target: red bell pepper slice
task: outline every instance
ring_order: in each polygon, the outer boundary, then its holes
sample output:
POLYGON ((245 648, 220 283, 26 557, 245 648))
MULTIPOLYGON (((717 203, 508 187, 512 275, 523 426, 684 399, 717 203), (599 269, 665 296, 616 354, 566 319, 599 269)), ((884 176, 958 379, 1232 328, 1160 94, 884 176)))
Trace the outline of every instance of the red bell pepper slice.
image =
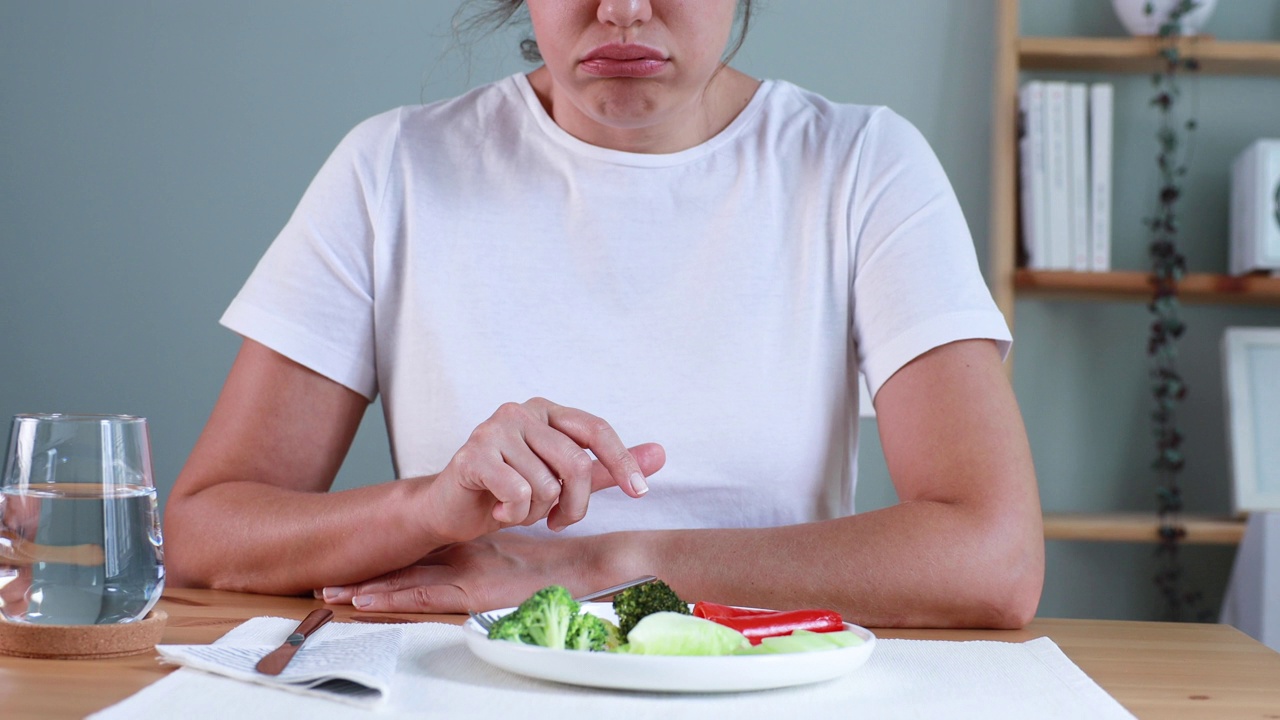
POLYGON ((755 615, 771 614, 778 611, 744 608, 702 601, 695 603, 692 612, 693 616, 714 620, 719 618, 745 617, 755 615))
POLYGON ((739 608, 711 603, 700 602, 695 605, 693 614, 738 631, 748 638, 752 645, 758 645, 763 638, 788 635, 797 630, 806 630, 814 632, 833 632, 845 629, 842 617, 839 613, 829 610, 764 611, 739 608))

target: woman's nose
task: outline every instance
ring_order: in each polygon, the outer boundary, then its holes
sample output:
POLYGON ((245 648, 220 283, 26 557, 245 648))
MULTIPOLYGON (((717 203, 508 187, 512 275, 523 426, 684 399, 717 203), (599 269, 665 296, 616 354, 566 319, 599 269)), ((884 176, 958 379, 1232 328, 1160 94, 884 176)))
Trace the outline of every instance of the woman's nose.
POLYGON ((610 24, 620 27, 629 27, 635 24, 642 24, 649 21, 652 16, 652 9, 650 0, 600 0, 597 13, 598 20, 603 23, 610 24))

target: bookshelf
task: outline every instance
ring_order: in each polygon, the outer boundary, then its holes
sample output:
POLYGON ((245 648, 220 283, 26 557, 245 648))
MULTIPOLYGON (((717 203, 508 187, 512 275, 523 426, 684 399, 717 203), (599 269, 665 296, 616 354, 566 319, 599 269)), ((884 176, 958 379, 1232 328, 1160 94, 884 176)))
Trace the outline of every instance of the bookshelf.
MULTIPOLYGON (((1069 513, 1046 514, 1044 521, 1045 538, 1051 540, 1144 543, 1154 543, 1158 541, 1158 521, 1154 513, 1073 514, 1069 513)), ((1182 519, 1186 534, 1182 543, 1209 545, 1237 545, 1244 534, 1245 523, 1241 519, 1225 517, 1192 517, 1182 519)))
MULTIPOLYGON (((1044 299, 1122 301, 1145 302, 1151 297, 1152 286, 1149 275, 1140 271, 1117 272, 1092 272, 1036 271, 1017 269, 1014 275, 1014 290, 1019 297, 1034 297, 1044 299)), ((1280 277, 1257 275, 1239 277, 1207 273, 1189 273, 1179 285, 1179 298, 1184 303, 1259 305, 1280 305, 1280 277)))
MULTIPOLYGON (((1157 53, 1160 46, 1153 38, 1070 38, 1022 37, 1016 39, 1019 67, 1025 70, 1082 71, 1118 73, 1151 73, 1160 69, 1157 53)), ((1217 41, 1209 37, 1197 36, 1180 40, 1179 45, 1180 52, 1197 58, 1201 64, 1201 73, 1214 75, 1280 75, 1280 43, 1240 42, 1217 41)))
MULTIPOLYGON (((1015 326, 1015 303, 1020 299, 1067 301, 1112 301, 1145 303, 1151 297, 1146 272, 1081 272, 1033 271, 1016 267, 1019 237, 1017 209, 1018 185, 1017 127, 1019 75, 1024 71, 1081 71, 1123 74, 1150 73, 1159 68, 1157 39, 1151 38, 1114 38, 1022 37, 1019 32, 1019 0, 997 0, 992 147, 990 269, 993 296, 1011 328, 1015 326)), ((1045 514, 1046 539, 1078 541, 1158 542, 1157 523, 1154 511, 1150 513, 1045 514)), ((1280 42, 1231 42, 1200 36, 1181 40, 1184 51, 1200 60, 1202 75, 1243 75, 1280 77, 1280 42)), ((1280 278, 1265 276, 1236 277, 1210 273, 1191 273, 1180 285, 1180 298, 1187 303, 1247 304, 1280 306, 1280 278)), ((1187 531, 1185 542, 1195 544, 1238 544, 1244 532, 1243 518, 1215 518, 1184 515, 1180 521, 1187 531)))

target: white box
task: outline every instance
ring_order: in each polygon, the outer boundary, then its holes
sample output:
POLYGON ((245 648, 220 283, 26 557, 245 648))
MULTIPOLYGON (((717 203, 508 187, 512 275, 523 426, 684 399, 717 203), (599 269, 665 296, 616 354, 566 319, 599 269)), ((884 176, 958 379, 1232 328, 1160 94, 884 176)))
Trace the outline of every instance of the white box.
POLYGON ((1263 139, 1254 142, 1237 157, 1232 166, 1232 177, 1230 227, 1231 242, 1229 267, 1232 275, 1241 275, 1256 271, 1280 271, 1280 139, 1263 139))
POLYGON ((1236 554, 1232 574, 1222 603, 1220 622, 1231 625, 1271 648, 1280 652, 1280 513, 1263 511, 1249 514, 1244 536, 1236 554))
POLYGON ((1224 393, 1229 465, 1232 482, 1234 508, 1236 512, 1273 511, 1280 512, 1280 383, 1275 380, 1280 377, 1280 327, 1230 327, 1224 331, 1222 343, 1224 378, 1224 393))

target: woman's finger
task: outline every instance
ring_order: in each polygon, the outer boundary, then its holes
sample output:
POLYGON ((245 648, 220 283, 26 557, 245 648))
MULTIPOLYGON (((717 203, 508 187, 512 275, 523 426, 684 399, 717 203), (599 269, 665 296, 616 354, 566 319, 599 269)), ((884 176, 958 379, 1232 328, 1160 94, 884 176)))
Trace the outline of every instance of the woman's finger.
POLYGON ((468 611, 466 596, 458 586, 447 584, 428 584, 382 593, 364 593, 355 595, 352 599, 353 606, 359 610, 371 612, 461 613, 468 611))
POLYGON ((356 595, 385 594, 424 585, 448 584, 456 580, 457 571, 449 565, 412 565, 366 581, 344 586, 335 586, 323 588, 320 595, 329 604, 344 604, 350 602, 356 595))
POLYGON ((551 470, 558 480, 557 504, 554 509, 548 505, 548 527, 557 531, 585 516, 590 495, 592 491, 593 458, 566 435, 548 425, 530 425, 525 435, 528 445, 551 470))
MULTIPOLYGON (((524 443, 503 450, 502 455, 508 466, 521 476, 530 489, 530 504, 525 518, 521 523, 527 525, 542 519, 560 499, 561 493, 562 476, 547 464, 537 452, 524 443)), ((541 426, 541 430, 559 435, 563 443, 573 445, 569 439, 545 426, 541 426)), ((537 433, 539 428, 530 428, 537 433)))
MULTIPOLYGON (((566 483, 566 489, 562 491, 560 503, 548 513, 547 522, 549 529, 558 531, 584 518, 587 512, 587 501, 592 493, 615 486, 614 476, 598 461, 593 461, 589 481, 583 485, 575 485, 571 488, 566 483), (577 496, 580 487, 586 488, 582 492, 582 501, 577 496)), ((644 475, 650 476, 657 472, 665 464, 665 450, 657 443, 646 443, 630 448, 632 455, 636 458, 644 475)))
POLYGON ((487 492, 497 500, 497 504, 491 511, 492 518, 500 523, 509 525, 521 523, 528 517, 532 494, 529 482, 505 461, 500 453, 478 446, 466 445, 454 455, 447 470, 451 470, 459 486, 472 491, 487 492))
MULTIPOLYGON (((656 443, 644 443, 630 448, 632 455, 638 462, 643 473, 647 478, 657 472, 664 466, 666 457, 664 448, 656 443)), ((602 464, 597 461, 593 464, 591 491, 595 492, 615 486, 614 477, 602 464)))
POLYGON ((549 425, 568 436, 582 448, 589 450, 608 472, 615 484, 632 497, 640 497, 648 491, 648 486, 639 464, 614 430, 605 420, 584 411, 559 405, 542 400, 549 425))
POLYGON ((530 516, 530 510, 533 499, 531 485, 522 475, 503 462, 494 468, 491 473, 482 478, 483 487, 489 491, 498 502, 491 513, 493 519, 505 525, 515 525, 524 523, 530 516))

